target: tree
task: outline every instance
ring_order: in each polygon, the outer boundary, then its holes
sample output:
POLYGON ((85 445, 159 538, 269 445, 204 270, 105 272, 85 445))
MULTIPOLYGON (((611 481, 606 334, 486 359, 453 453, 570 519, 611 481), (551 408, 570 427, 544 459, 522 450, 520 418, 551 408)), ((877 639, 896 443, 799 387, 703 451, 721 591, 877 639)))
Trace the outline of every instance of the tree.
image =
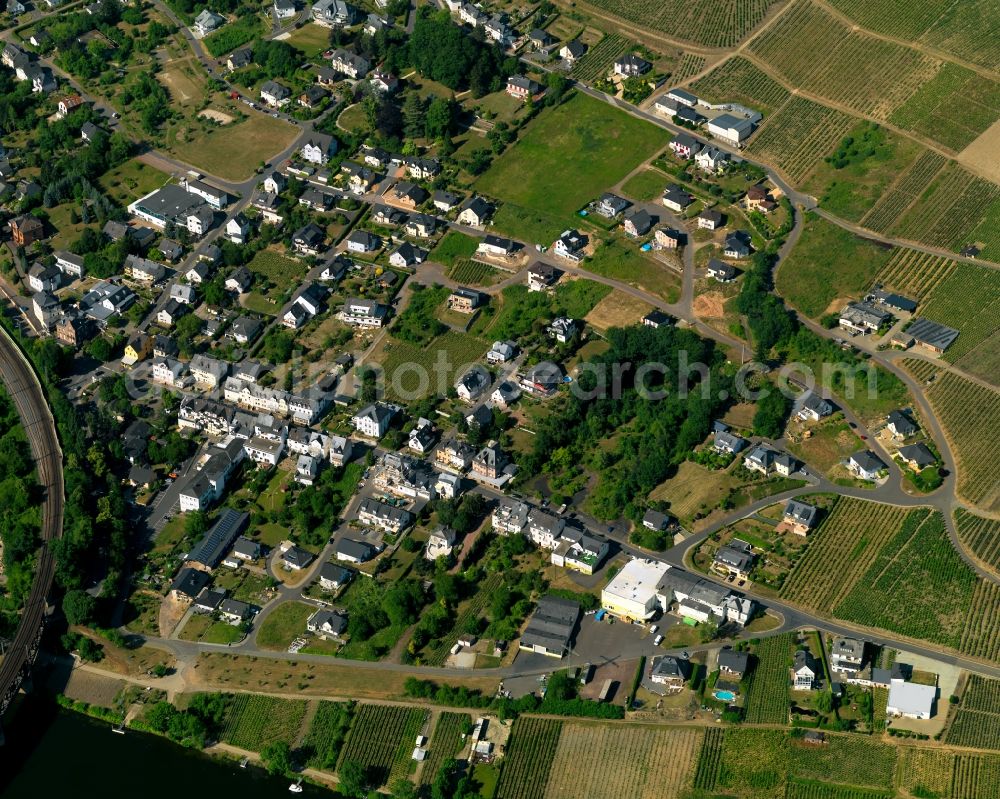
POLYGON ((425 120, 425 136, 430 139, 442 139, 450 135, 453 129, 454 122, 455 106, 454 100, 449 98, 435 98, 427 109, 425 120))
POLYGON ((755 434, 766 438, 778 438, 782 435, 787 418, 791 408, 791 400, 779 391, 772 383, 765 388, 765 392, 758 401, 757 408, 753 420, 753 429, 755 434))
POLYGON ((86 625, 92 621, 97 607, 97 600, 85 591, 77 589, 67 592, 62 603, 62 608, 67 620, 70 625, 86 625))
POLYGON ((402 129, 405 136, 411 138, 423 135, 426 126, 425 119, 425 102, 416 92, 412 92, 407 95, 402 108, 402 129))
POLYGON ((410 780, 404 778, 400 778, 392 785, 392 799, 418 799, 419 795, 417 788, 410 780))
POLYGON ((293 770, 293 764, 290 747, 288 743, 284 741, 273 741, 264 748, 261 753, 261 757, 269 773, 275 775, 286 774, 293 770))
POLYGON ((832 711, 833 707, 833 697, 831 693, 827 691, 822 691, 817 694, 815 703, 818 711, 822 713, 828 713, 832 711))
POLYGON ((365 796, 368 788, 368 776, 364 767, 358 761, 350 760, 345 760, 338 771, 339 787, 342 793, 349 797, 360 799, 365 796))

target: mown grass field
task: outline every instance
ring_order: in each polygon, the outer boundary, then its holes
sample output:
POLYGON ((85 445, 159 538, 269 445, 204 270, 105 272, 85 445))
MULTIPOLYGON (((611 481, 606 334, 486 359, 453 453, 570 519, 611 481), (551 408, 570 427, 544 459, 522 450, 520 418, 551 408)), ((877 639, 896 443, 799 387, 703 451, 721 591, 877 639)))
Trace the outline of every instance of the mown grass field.
POLYGON ((479 243, 478 238, 451 229, 442 238, 430 253, 429 259, 450 267, 457 259, 469 259, 475 254, 479 243))
POLYGON ((330 29, 314 23, 309 23, 291 32, 284 41, 290 45, 302 51, 307 58, 314 58, 323 51, 330 47, 331 33, 330 29))
POLYGON ((608 107, 605 103, 577 93, 559 107, 544 112, 529 125, 515 147, 508 148, 477 181, 477 189, 484 194, 503 200, 505 205, 494 221, 494 226, 515 238, 548 244, 565 228, 573 225, 577 211, 666 145, 669 137, 662 129, 608 107), (528 218, 521 222, 519 209, 524 209, 528 218))
POLYGON ((796 247, 780 262, 776 277, 777 291, 797 308, 809 317, 816 318, 831 310, 833 301, 854 298, 871 286, 874 278, 889 260, 892 250, 861 238, 815 215, 807 215, 804 229, 796 247))
POLYGON ((141 197, 161 187, 170 181, 171 176, 136 159, 131 159, 108 171, 99 180, 100 186, 112 199, 124 206, 141 197))
POLYGON ((652 201, 660 198, 670 180, 665 174, 654 168, 646 168, 630 177, 622 186, 622 193, 627 198, 634 201, 652 201))
POLYGON ((585 269, 596 274, 623 282, 658 296, 670 303, 677 302, 680 296, 681 278, 677 272, 653 258, 641 253, 636 242, 628 239, 612 237, 599 245, 593 256, 584 260, 581 265, 585 269))
POLYGON ((272 611, 257 630, 257 643, 261 648, 278 651, 285 651, 295 639, 306 635, 306 620, 317 609, 313 606, 302 602, 288 601, 281 604, 272 611))

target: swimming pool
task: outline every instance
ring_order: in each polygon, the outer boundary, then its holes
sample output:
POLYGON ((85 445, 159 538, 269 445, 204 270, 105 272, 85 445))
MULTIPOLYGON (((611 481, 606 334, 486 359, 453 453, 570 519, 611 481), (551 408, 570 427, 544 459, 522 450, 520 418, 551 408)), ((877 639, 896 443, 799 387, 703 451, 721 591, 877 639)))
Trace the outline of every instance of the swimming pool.
POLYGON ((722 701, 733 701, 735 698, 735 693, 730 691, 720 690, 714 692, 714 696, 718 699, 722 701))

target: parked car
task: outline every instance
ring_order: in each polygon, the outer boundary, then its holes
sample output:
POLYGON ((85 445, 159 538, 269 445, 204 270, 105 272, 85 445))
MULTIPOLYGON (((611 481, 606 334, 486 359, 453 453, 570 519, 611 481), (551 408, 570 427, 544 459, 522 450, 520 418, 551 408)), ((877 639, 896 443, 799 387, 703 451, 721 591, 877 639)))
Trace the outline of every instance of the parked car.
POLYGON ((663 635, 657 635, 654 639, 654 645, 656 646, 660 646, 663 641, 664 640, 663 635))

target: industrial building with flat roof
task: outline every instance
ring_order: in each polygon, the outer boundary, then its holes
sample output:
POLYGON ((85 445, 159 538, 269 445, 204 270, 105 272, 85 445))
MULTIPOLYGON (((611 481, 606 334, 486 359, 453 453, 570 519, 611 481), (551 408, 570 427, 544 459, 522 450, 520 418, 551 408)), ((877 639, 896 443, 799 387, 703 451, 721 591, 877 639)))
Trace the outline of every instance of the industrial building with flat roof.
POLYGON ((650 619, 661 607, 659 596, 659 584, 670 568, 667 564, 658 561, 635 559, 626 564, 615 576, 602 591, 602 607, 617 616, 634 619, 650 619))
POLYGON ((563 657, 567 652, 580 614, 580 605, 573 601, 551 596, 544 596, 539 601, 519 641, 519 649, 559 658, 563 657))

